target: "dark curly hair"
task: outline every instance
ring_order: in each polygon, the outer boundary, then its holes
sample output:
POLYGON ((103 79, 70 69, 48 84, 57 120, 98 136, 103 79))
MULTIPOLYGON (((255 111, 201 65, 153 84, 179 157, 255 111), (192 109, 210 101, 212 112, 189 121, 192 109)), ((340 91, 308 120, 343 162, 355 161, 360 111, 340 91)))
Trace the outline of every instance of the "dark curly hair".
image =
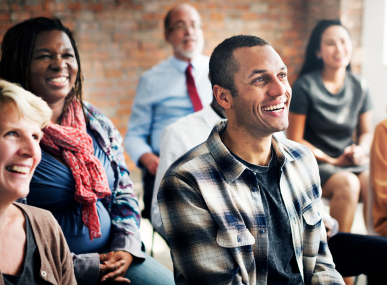
POLYGON ((32 91, 29 83, 30 75, 30 69, 35 42, 38 35, 42 32, 56 30, 64 32, 69 38, 75 53, 75 57, 78 65, 78 71, 74 88, 74 91, 69 94, 64 107, 64 112, 75 97, 80 103, 84 111, 82 91, 82 85, 83 77, 81 69, 80 58, 76 44, 71 31, 62 24, 60 20, 56 19, 51 19, 43 17, 39 17, 24 21, 10 28, 5 35, 1 47, 2 57, 0 63, 0 77, 8 81, 19 84, 28 91, 32 91))

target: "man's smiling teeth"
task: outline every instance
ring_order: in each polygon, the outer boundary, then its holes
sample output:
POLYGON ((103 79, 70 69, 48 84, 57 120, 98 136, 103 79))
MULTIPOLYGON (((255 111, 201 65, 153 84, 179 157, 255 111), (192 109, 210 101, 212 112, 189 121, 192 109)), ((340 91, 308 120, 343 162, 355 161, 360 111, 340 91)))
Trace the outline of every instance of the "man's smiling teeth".
POLYGON ((7 166, 6 169, 10 171, 15 172, 26 174, 29 172, 30 168, 30 167, 17 166, 15 165, 13 166, 7 166))
POLYGON ((60 77, 56 78, 48 79, 49 81, 57 83, 64 83, 67 79, 67 77, 60 77))
POLYGON ((280 103, 282 104, 273 105, 262 109, 265 111, 275 111, 273 112, 277 111, 277 112, 282 110, 285 106, 284 103, 280 103))

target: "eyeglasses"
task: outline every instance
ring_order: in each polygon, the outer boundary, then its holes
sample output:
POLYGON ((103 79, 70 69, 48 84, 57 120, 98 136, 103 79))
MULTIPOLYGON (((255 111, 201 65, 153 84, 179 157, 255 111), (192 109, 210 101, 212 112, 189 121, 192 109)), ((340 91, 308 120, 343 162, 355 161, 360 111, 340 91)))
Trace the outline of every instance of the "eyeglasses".
POLYGON ((188 27, 190 27, 195 30, 198 30, 202 28, 202 24, 197 22, 192 22, 191 24, 187 25, 186 23, 180 22, 171 27, 169 29, 170 32, 175 31, 184 31, 184 32, 188 30, 188 27))

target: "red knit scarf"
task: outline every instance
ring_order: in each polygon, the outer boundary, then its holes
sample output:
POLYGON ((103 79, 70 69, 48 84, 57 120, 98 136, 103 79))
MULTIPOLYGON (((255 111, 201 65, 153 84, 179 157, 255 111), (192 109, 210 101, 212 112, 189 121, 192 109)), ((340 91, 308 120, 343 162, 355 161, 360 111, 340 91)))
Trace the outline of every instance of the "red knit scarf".
POLYGON ((86 133, 86 124, 80 104, 74 99, 62 117, 61 125, 51 124, 43 130, 44 134, 41 145, 49 151, 54 154, 62 157, 65 163, 71 170, 75 180, 75 193, 74 198, 77 202, 82 203, 82 216, 83 222, 89 230, 90 239, 101 237, 100 224, 96 204, 97 198, 103 198, 111 195, 105 171, 100 161, 94 156, 94 152, 92 138, 86 133))

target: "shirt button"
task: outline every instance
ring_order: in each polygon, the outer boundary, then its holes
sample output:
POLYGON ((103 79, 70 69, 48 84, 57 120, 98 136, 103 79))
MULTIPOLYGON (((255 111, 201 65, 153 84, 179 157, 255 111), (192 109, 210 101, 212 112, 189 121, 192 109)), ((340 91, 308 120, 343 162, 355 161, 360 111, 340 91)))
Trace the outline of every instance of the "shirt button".
POLYGON ((258 232, 260 232, 260 234, 264 234, 265 232, 266 231, 262 229, 258 232))
POLYGON ((258 190, 257 187, 252 187, 251 190, 252 192, 256 192, 258 190))
POLYGON ((240 242, 241 242, 241 239, 238 235, 237 237, 237 241, 240 242))
POLYGON ((41 271, 41 275, 42 277, 46 277, 47 275, 48 274, 44 271, 41 271))

